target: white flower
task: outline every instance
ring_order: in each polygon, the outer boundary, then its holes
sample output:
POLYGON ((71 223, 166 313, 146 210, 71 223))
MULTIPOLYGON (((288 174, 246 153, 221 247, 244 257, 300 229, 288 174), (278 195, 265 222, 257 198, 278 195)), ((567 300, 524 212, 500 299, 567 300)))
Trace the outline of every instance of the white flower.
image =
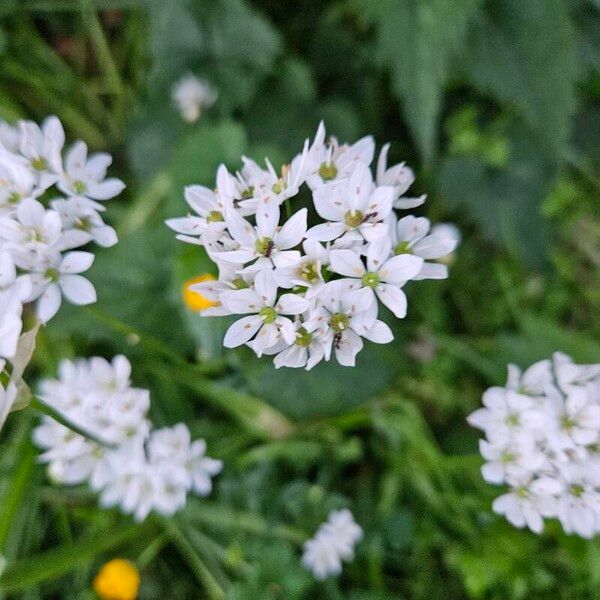
POLYGON ((12 153, 17 153, 20 151, 21 133, 19 127, 11 125, 5 121, 0 120, 0 146, 12 153))
POLYGON ((20 121, 21 134, 20 147, 20 154, 27 159, 33 171, 37 174, 38 186, 43 190, 54 184, 62 170, 62 160, 61 153, 65 140, 65 134, 61 123, 57 117, 49 116, 43 122, 41 127, 31 121, 20 121))
POLYGON ((96 210, 90 206, 86 200, 77 197, 73 197, 68 199, 57 199, 51 202, 51 207, 59 213, 62 221, 63 230, 77 230, 83 232, 87 237, 87 241, 93 241, 100 246, 107 248, 116 244, 118 240, 115 230, 110 226, 105 224, 102 218, 96 210))
MULTIPOLYGON (((5 388, 0 383, 0 427, 3 425, 17 398, 18 394, 18 390, 16 386, 13 382, 9 382, 5 388)), ((5 363, 0 358, 0 373, 3 371, 5 363)))
POLYGON ((505 515, 508 521, 516 527, 521 528, 526 526, 534 532, 539 534, 543 529, 543 517, 552 516, 555 512, 555 495, 560 491, 561 487, 559 482, 549 477, 544 477, 538 479, 522 478, 511 482, 511 490, 495 499, 492 505, 494 512, 505 515))
POLYGON ((423 217, 417 218, 409 215, 396 222, 390 220, 392 247, 396 255, 409 254, 421 257, 425 260, 420 272, 414 278, 415 280, 428 279, 443 279, 448 277, 448 266, 437 263, 427 262, 428 259, 439 259, 449 255, 456 247, 459 240, 445 232, 432 233, 428 235, 430 224, 429 220, 423 217))
POLYGON ((393 339, 393 334, 387 325, 381 321, 377 320, 377 306, 373 299, 371 290, 364 288, 356 290, 351 288, 345 281, 339 280, 328 283, 319 294, 319 306, 311 314, 307 321, 308 331, 320 330, 324 343, 329 349, 325 352, 328 360, 332 345, 336 358, 341 365, 348 366, 354 366, 356 356, 363 346, 362 336, 375 343, 387 343, 393 339))
POLYGON ((218 94, 214 88, 206 81, 197 77, 192 74, 188 74, 180 79, 173 85, 171 94, 173 102, 181 114, 184 120, 191 123, 198 120, 203 109, 208 108, 214 104, 218 98, 218 94))
POLYGON ((570 357, 556 352, 552 360, 539 361, 524 371, 513 365, 509 365, 509 376, 506 388, 489 388, 483 397, 485 408, 475 411, 468 419, 472 425, 485 431, 487 440, 480 440, 480 452, 487 461, 482 468, 483 479, 494 484, 507 483, 511 489, 494 501, 493 508, 517 527, 527 526, 537 533, 541 532, 544 518, 558 517, 565 531, 589 539, 600 531, 600 365, 576 365, 570 357))
POLYGON ((483 403, 485 407, 474 412, 468 417, 469 424, 484 431, 490 440, 495 443, 503 443, 537 431, 543 428, 547 420, 542 412, 537 409, 535 403, 528 397, 507 389, 496 387, 492 387, 483 394, 483 403))
POLYGON ((319 125, 313 142, 308 151, 306 166, 307 184, 314 190, 333 181, 340 181, 349 177, 358 163, 368 167, 373 160, 375 148, 373 136, 365 136, 352 145, 340 144, 333 136, 327 144, 325 140, 326 130, 322 120, 319 125))
POLYGON ((300 244, 306 233, 306 225, 307 213, 306 209, 300 210, 287 221, 283 226, 279 227, 280 210, 278 206, 272 203, 260 206, 256 215, 256 226, 254 227, 234 209, 228 211, 225 218, 230 235, 240 245, 237 250, 214 253, 215 259, 242 265, 253 263, 249 269, 256 271, 267 269, 288 267, 296 264, 300 261, 301 255, 299 251, 291 249, 300 244))
POLYGON ((322 524, 315 536, 304 544, 304 549, 302 560, 305 567, 311 571, 316 579, 323 580, 330 576, 336 576, 340 574, 342 569, 342 560, 348 561, 354 558, 354 547, 363 535, 362 529, 355 523, 352 514, 347 510, 340 511, 332 511, 329 516, 328 521, 322 524))
POLYGON ((384 237, 371 242, 368 247, 365 266, 362 259, 352 250, 332 250, 330 254, 330 270, 351 279, 345 280, 353 282, 348 286, 352 289, 364 288, 369 290, 375 303, 375 296, 399 318, 405 318, 407 309, 407 299, 401 288, 407 281, 419 273, 423 265, 423 258, 405 254, 389 258, 391 247, 389 239, 384 237))
POLYGON ((307 371, 311 369, 324 359, 329 359, 331 348, 331 338, 318 327, 318 323, 313 322, 312 327, 306 323, 296 321, 294 325, 296 329, 294 342, 290 345, 284 340, 280 341, 280 346, 275 346, 265 354, 276 354, 274 361, 275 368, 285 367, 296 368, 304 367, 307 371))
POLYGON ((242 180, 247 183, 251 198, 242 199, 237 203, 245 214, 255 214, 261 205, 273 203, 279 205, 288 199, 296 195, 305 179, 305 165, 308 149, 308 141, 306 141, 303 152, 294 158, 290 165, 284 165, 281 170, 281 174, 279 177, 269 159, 265 160, 267 169, 263 169, 252 160, 246 157, 242 157, 244 164, 241 173, 242 180))
POLYGON ((64 170, 58 181, 58 188, 66 195, 90 199, 89 206, 102 210, 103 206, 93 201, 104 201, 119 195, 125 187, 124 183, 116 178, 106 178, 107 170, 112 162, 112 157, 106 153, 97 153, 88 157, 87 146, 84 142, 78 141, 70 148, 66 155, 64 170))
POLYGON ((87 271, 93 263, 94 255, 88 252, 74 251, 62 255, 58 252, 48 253, 41 259, 32 262, 28 266, 31 274, 32 292, 29 301, 37 300, 36 314, 43 323, 49 321, 59 310, 63 295, 71 304, 80 305, 86 305, 96 302, 96 291, 92 284, 79 273, 87 271))
POLYGON ((9 253, 0 249, 0 357, 13 358, 16 352, 18 340, 22 329, 22 322, 21 318, 23 302, 31 294, 31 282, 28 276, 17 277, 15 265, 9 253))
POLYGON ((225 218, 226 206, 219 196, 213 191, 203 186, 196 185, 185 187, 184 193, 186 201, 196 214, 167 220, 166 224, 179 234, 176 238, 182 241, 199 245, 208 244, 219 240, 226 228, 225 218))
POLYGON ((487 461, 481 468, 483 478, 489 483, 500 484, 508 480, 525 477, 541 468, 546 460, 545 456, 539 449, 531 438, 523 438, 515 440, 505 440, 501 443, 493 444, 485 440, 480 440, 479 446, 481 454, 487 461))
POLYGON ((34 442, 44 450, 39 459, 48 464, 49 474, 56 482, 71 485, 87 482, 99 493, 101 506, 118 506, 140 522, 152 511, 165 515, 171 515, 184 506, 189 492, 205 497, 212 491, 212 478, 222 470, 222 462, 206 456, 205 440, 192 441, 188 428, 182 423, 169 428, 152 430, 147 417, 150 404, 149 391, 132 387, 130 380, 131 365, 125 357, 117 356, 110 363, 101 357, 61 363, 58 380, 45 380, 40 387, 43 400, 95 439, 87 438, 46 417, 34 432, 34 442))
POLYGON ((414 208, 423 204, 426 199, 426 195, 422 195, 418 197, 400 197, 407 191, 414 181, 415 177, 413 171, 403 163, 397 164, 387 169, 387 156, 390 146, 389 142, 383 146, 378 159, 376 181, 378 186, 390 186, 394 188, 394 208, 401 209, 407 209, 414 208))
POLYGON ((307 237, 322 241, 331 241, 349 232, 362 236, 367 241, 371 241, 386 234, 386 225, 382 221, 388 217, 392 208, 394 189, 388 186, 375 187, 370 169, 361 163, 356 163, 354 170, 348 179, 318 188, 314 193, 315 208, 320 216, 328 221, 308 230, 307 237))
POLYGON ((600 530, 600 492, 590 481, 586 474, 586 470, 579 465, 562 465, 560 469, 562 480, 562 486, 556 504, 556 516, 560 521, 566 533, 574 533, 584 538, 591 538, 600 530))
POLYGON ((35 198, 44 192, 36 186, 36 178, 30 166, 22 157, 13 154, 0 147, 0 216, 11 215, 15 212, 20 203, 27 198, 35 198))
POLYGON ((306 239, 302 244, 303 254, 298 263, 290 267, 276 269, 275 273, 278 285, 284 288, 291 288, 295 286, 302 288, 306 288, 306 298, 310 299, 320 290, 324 283, 323 268, 329 265, 329 250, 325 248, 318 241, 306 239))
POLYGON ((281 315, 299 315, 308 308, 308 300, 294 294, 284 294, 277 301, 277 287, 274 276, 271 271, 261 271, 256 277, 253 289, 246 289, 224 292, 219 296, 223 306, 233 314, 246 314, 250 315, 237 321, 227 329, 223 346, 231 348, 247 343, 260 357, 265 350, 274 346, 282 338, 289 344, 293 343, 295 336, 294 326, 291 320, 281 315))

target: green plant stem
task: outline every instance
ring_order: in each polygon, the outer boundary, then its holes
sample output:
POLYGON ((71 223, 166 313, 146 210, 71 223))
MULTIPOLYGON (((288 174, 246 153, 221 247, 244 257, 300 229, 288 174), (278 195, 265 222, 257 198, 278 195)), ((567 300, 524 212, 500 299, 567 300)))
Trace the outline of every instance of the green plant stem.
POLYGON ((105 448, 111 448, 114 446, 75 423, 70 419, 54 408, 50 406, 42 399, 38 397, 32 397, 30 406, 43 414, 52 418, 65 427, 93 442, 105 448))
POLYGON ((221 600, 225 598, 225 592, 210 572, 193 547, 182 532, 172 520, 162 519, 163 525, 172 542, 177 548, 192 570, 199 582, 204 588, 208 597, 212 600, 221 600))

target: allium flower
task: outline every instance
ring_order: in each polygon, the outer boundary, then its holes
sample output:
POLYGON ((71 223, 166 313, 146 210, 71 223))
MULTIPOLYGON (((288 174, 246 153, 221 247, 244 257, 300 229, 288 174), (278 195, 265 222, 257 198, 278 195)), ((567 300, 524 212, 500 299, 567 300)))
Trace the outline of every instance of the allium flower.
POLYGON ((565 354, 557 353, 551 359, 538 362, 523 372, 513 365, 509 365, 509 378, 506 388, 491 388, 484 395, 485 408, 475 411, 468 419, 470 424, 483 430, 488 438, 480 442, 481 453, 486 461, 482 468, 482 475, 488 483, 510 485, 510 491, 497 498, 493 504, 494 511, 504 515, 516 527, 528 527, 537 534, 543 530, 543 518, 558 518, 566 532, 589 538, 600 532, 600 463, 598 455, 600 432, 600 365, 576 365, 565 354))
POLYGON ((110 363, 99 357, 74 362, 62 361, 58 380, 45 380, 41 386, 41 398, 89 436, 85 437, 46 416, 35 430, 33 437, 36 444, 44 450, 39 459, 48 464, 48 473, 58 483, 73 485, 87 482, 99 494, 101 506, 119 506, 123 512, 134 515, 136 521, 144 520, 152 510, 168 516, 184 507, 189 492, 204 497, 212 491, 212 478, 222 470, 222 462, 206 456, 205 440, 192 441, 189 430, 183 423, 170 428, 152 430, 148 417, 150 398, 147 390, 132 387, 130 380, 131 365, 125 357, 117 356, 110 363))
POLYGON ((68 252, 92 242, 107 248, 118 242, 114 229, 105 224, 99 213, 105 207, 96 200, 105 200, 119 194, 125 186, 119 179, 105 177, 112 158, 107 154, 101 153, 87 157, 87 146, 82 142, 75 142, 63 162, 64 131, 59 120, 51 115, 39 126, 31 121, 20 121, 15 128, 0 121, 0 356, 14 360, 16 345, 23 328, 21 316, 25 305, 32 304, 39 321, 46 322, 56 314, 64 297, 74 304, 87 304, 96 301, 96 293, 91 283, 79 274, 90 268, 94 254, 80 251, 68 252))
POLYGON ((363 535, 362 529, 356 524, 350 511, 346 509, 338 511, 332 511, 327 521, 321 525, 315 536, 304 544, 304 552, 302 558, 303 565, 312 572, 316 579, 323 580, 330 576, 336 576, 340 574, 342 569, 342 561, 351 561, 354 557, 354 548, 357 542, 361 540, 363 535))
POLYGON ((218 280, 194 284, 190 290, 214 305, 202 311, 202 316, 248 315, 229 328, 223 345, 230 347, 246 344, 259 355, 274 356, 275 367, 313 367, 333 354, 342 365, 353 366, 365 339, 377 343, 388 343, 394 338, 389 327, 378 319, 378 299, 399 319, 406 315, 408 302, 403 289, 409 280, 447 277, 448 267, 440 262, 457 246, 458 236, 447 229, 430 233, 427 219, 397 220, 392 206, 405 209, 422 203, 424 198, 403 198, 415 175, 403 164, 387 167, 388 144, 383 149, 378 160, 376 180, 370 168, 376 148, 372 136, 367 136, 352 144, 341 144, 334 138, 325 140, 325 126, 321 122, 312 145, 306 140, 301 151, 278 172, 266 158, 266 168, 244 156, 241 170, 232 175, 223 164, 218 167, 214 191, 197 185, 185 189, 185 197, 195 214, 166 221, 182 241, 202 246, 219 269, 218 280), (268 294, 263 288, 266 276, 261 273, 269 272, 268 294), (309 207, 301 196, 303 187, 310 200, 309 207), (281 224, 283 210, 288 218, 281 224))
POLYGON ((284 294, 277 301, 277 285, 274 276, 271 271, 262 271, 256 276, 253 289, 223 292, 220 297, 225 308, 229 310, 231 314, 247 314, 251 315, 237 321, 227 329, 224 341, 224 345, 231 348, 247 343, 260 357, 265 350, 276 345, 283 338, 289 345, 295 340, 295 333, 292 321, 284 315, 299 315, 308 309, 309 304, 307 300, 295 294, 284 294))
POLYGON ((390 221, 391 231, 391 244, 396 255, 408 254, 418 256, 425 260, 419 273, 413 277, 417 280, 424 279, 443 279, 448 277, 448 268, 445 264, 426 262, 430 260, 443 258, 453 252, 458 243, 458 239, 446 231, 428 234, 430 227, 430 221, 423 217, 417 218, 410 216, 406 216, 397 221, 390 221))
POLYGON ((203 109, 208 108, 216 102, 218 95, 215 89, 206 81, 197 77, 192 74, 188 74, 174 84, 172 90, 172 100, 180 112, 184 120, 191 123, 198 120, 203 109))

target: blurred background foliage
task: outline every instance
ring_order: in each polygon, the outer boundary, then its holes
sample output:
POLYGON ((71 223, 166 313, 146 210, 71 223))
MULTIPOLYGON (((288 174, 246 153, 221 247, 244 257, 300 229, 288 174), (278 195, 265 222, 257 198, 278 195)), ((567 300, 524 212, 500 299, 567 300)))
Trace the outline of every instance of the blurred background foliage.
POLYGON ((499 492, 480 480, 476 435, 464 422, 486 386, 503 383, 507 361, 525 366, 560 349, 582 362, 600 360, 600 3, 596 0, 342 0, 286 2, 268 0, 5 0, 0 3, 0 117, 10 121, 58 114, 71 137, 115 154, 113 172, 129 184, 126 193, 109 205, 107 215, 120 234, 119 246, 99 252, 91 276, 100 296, 94 309, 65 308, 40 336, 36 362, 29 377, 54 376, 60 358, 124 352, 133 360, 135 383, 152 389, 152 418, 158 426, 184 420, 227 465, 213 497, 191 503, 173 520, 150 519, 140 527, 113 511, 100 511, 88 490, 57 488, 36 463, 29 435, 37 417, 27 410, 12 416, 0 442, 0 552, 7 566, 0 578, 0 598, 91 599, 90 580, 103 560, 118 554, 134 560, 142 572, 141 598, 331 599, 446 598, 600 598, 600 543, 568 537, 552 524, 542 537, 516 530, 490 512, 491 499, 499 492), (447 281, 408 285, 409 317, 395 326, 396 343, 363 351, 356 370, 323 364, 311 372, 277 371, 245 351, 222 353, 219 342, 226 323, 201 320, 181 303, 181 282, 212 267, 200 251, 177 242, 162 220, 186 212, 181 187, 192 182, 212 186, 217 165, 239 168, 241 153, 280 165, 296 154, 322 118, 342 142, 372 132, 379 143, 392 141, 391 159, 406 161, 418 173, 414 191, 430 195, 422 213, 435 221, 454 221, 464 234, 447 281), (316 584, 299 565, 300 546, 333 507, 348 506, 367 533, 341 580, 316 584), (194 126, 184 123, 169 99, 173 82, 190 71, 205 78, 219 90, 219 100, 194 126))

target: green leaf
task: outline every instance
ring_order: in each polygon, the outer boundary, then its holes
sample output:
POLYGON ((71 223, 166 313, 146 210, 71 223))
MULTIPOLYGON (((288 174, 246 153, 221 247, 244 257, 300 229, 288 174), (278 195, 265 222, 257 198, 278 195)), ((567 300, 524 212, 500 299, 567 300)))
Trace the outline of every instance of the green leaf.
POLYGON ((130 527, 117 530, 106 530, 103 535, 54 548, 36 555, 28 557, 8 565, 0 578, 0 592, 8 593, 24 590, 40 583, 57 578, 73 570, 99 555, 119 546, 132 538, 142 530, 136 527, 130 527))
POLYGON ((440 112, 443 90, 448 78, 451 59, 462 48, 468 24, 481 4, 481 0, 408 0, 400 2, 393 0, 383 0, 365 5, 363 9, 375 23, 377 31, 377 54, 381 63, 389 68, 395 93, 402 100, 405 117, 424 161, 428 163, 434 158, 437 142, 437 125, 440 112))
POLYGON ((569 3, 559 0, 529 0, 525 3, 514 0, 492 0, 486 13, 478 18, 471 29, 468 45, 462 58, 461 63, 469 78, 478 88, 510 106, 516 106, 534 133, 538 146, 550 157, 557 161, 562 158, 569 133, 569 122, 574 108, 577 68, 573 28, 569 14, 569 3))

